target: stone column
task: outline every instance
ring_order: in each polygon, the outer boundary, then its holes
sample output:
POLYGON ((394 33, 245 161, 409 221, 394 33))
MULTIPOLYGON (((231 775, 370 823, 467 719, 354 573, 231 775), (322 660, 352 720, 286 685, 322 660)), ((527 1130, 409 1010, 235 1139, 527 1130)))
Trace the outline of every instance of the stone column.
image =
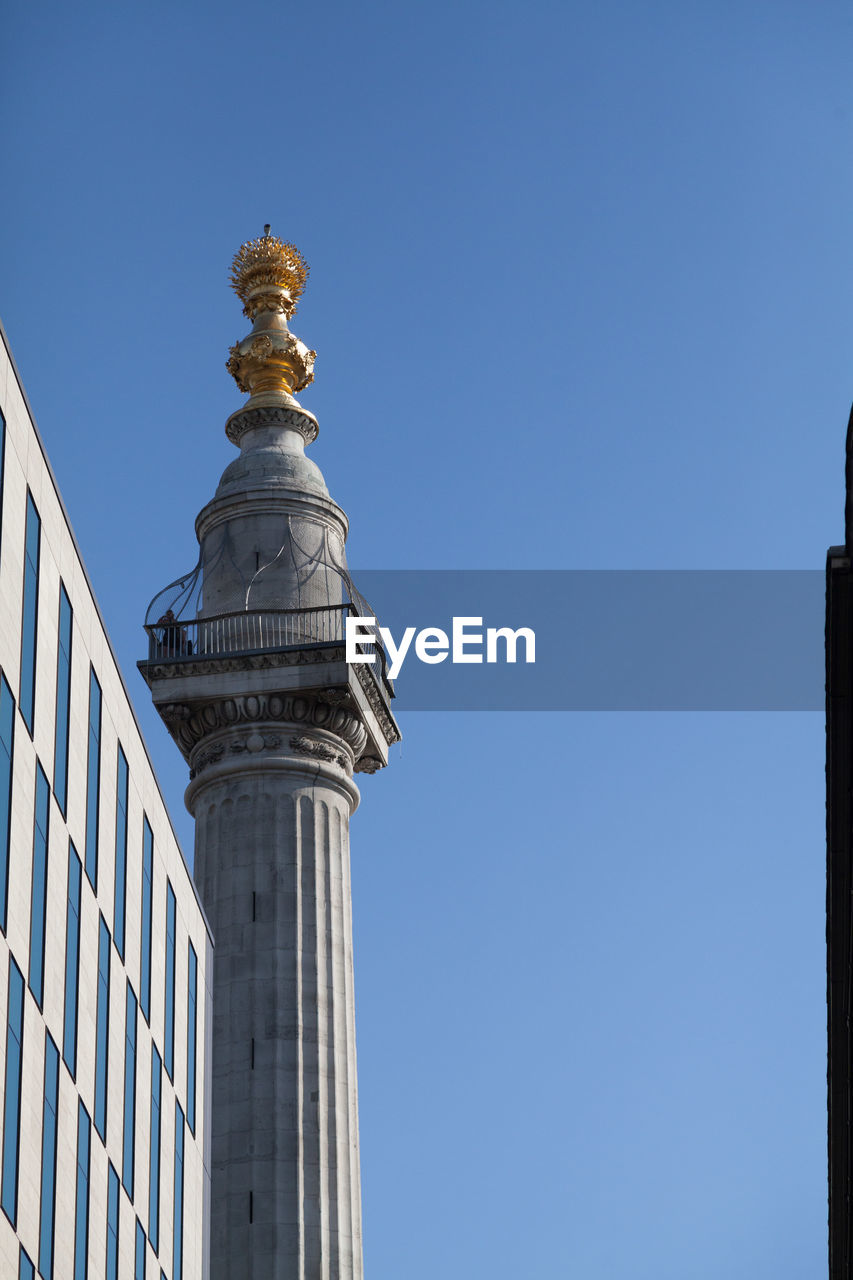
POLYGON ((239 714, 238 728, 218 728, 201 740, 192 754, 187 803, 196 820, 195 876, 214 934, 213 1118, 211 1280, 362 1280, 362 1264, 348 819, 360 797, 351 775, 360 728, 350 713, 307 698, 251 700, 267 718, 247 720, 246 698, 210 707, 208 719, 239 714), (338 733, 317 727, 316 718, 337 724, 338 733))
POLYGON ((228 368, 250 399, 226 422, 226 434, 241 452, 225 469, 215 495, 196 519, 201 558, 196 569, 160 592, 148 610, 149 659, 139 664, 160 714, 191 770, 186 803, 196 821, 194 874, 214 935, 212 1069, 210 1280, 362 1280, 362 1263, 348 821, 360 796, 351 776, 383 768, 399 732, 389 706, 394 692, 381 663, 348 665, 344 642, 345 613, 363 609, 345 563, 346 516, 329 495, 321 472, 305 453, 319 426, 292 395, 311 382, 315 354, 287 328, 308 272, 297 249, 270 235, 242 245, 232 264, 232 282, 254 327, 229 353, 228 368))

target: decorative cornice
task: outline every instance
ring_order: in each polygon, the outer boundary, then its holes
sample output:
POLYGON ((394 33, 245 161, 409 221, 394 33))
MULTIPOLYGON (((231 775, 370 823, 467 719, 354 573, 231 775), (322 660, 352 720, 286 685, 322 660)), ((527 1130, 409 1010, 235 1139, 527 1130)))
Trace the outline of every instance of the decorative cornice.
POLYGON ((138 664, 146 681, 189 676, 214 674, 288 666, 341 663, 346 660, 343 646, 319 645, 312 648, 286 649, 254 654, 237 654, 214 658, 187 658, 172 662, 142 661, 138 664))
POLYGON ((212 700, 198 705, 168 704, 163 717, 175 741, 187 760, 199 742, 220 730, 267 721, 317 728, 340 739, 358 756, 367 744, 367 731, 355 711, 342 705, 333 706, 323 698, 307 694, 259 694, 212 700))
POLYGON ((401 740, 401 736, 377 687, 377 679, 381 678, 373 674, 372 667, 366 663, 353 664, 353 668, 367 698, 368 702, 376 717, 387 743, 391 744, 401 740))
POLYGON ((289 738, 289 747, 298 753, 337 764, 351 776, 353 768, 352 763, 345 752, 337 750, 329 743, 321 739, 302 734, 289 738))
MULTIPOLYGON (((259 757, 273 753, 281 757, 284 738, 278 733, 261 733, 254 727, 250 727, 250 731, 206 744, 202 742, 193 750, 191 758, 190 780, 195 779, 211 765, 216 764, 226 758, 236 758, 243 755, 259 757)), ((349 778, 353 772, 353 756, 351 751, 318 737, 304 734, 289 737, 287 746, 298 755, 310 756, 341 768, 349 778)))
POLYGON ((319 426, 314 416, 303 410, 298 410, 281 406, 273 406, 239 410, 230 416, 225 425, 226 435, 231 442, 239 446, 245 432, 258 428, 269 427, 279 427, 292 429, 300 433, 307 445, 315 440, 319 432, 319 426))
POLYGON ((214 496, 199 513, 194 524, 199 542, 218 526, 249 514, 253 516, 272 515, 285 520, 289 516, 311 519, 327 526, 331 524, 342 538, 346 538, 348 527, 346 515, 330 497, 318 491, 288 489, 260 483, 256 486, 228 491, 214 496))
POLYGON ((383 762, 377 757, 369 755, 364 755, 356 762, 355 769, 355 773, 362 773, 373 774, 383 767, 383 762))
MULTIPOLYGON (((139 666, 148 684, 154 680, 317 663, 342 663, 346 660, 343 646, 328 646, 311 649, 292 649, 253 655, 236 655, 232 657, 191 659, 168 663, 139 662, 139 666)), ((400 741, 400 734, 377 684, 378 678, 367 664, 352 664, 356 675, 387 744, 400 741)), ((194 710, 183 704, 168 703, 158 707, 161 717, 185 756, 197 739, 188 724, 194 710)), ((351 696, 346 689, 328 689, 323 691, 318 700, 330 708, 352 707, 351 696)), ((269 705, 270 698, 263 694, 263 706, 269 705)), ((289 700, 281 695, 274 706, 289 700)), ((278 712, 273 718, 291 718, 278 712)), ((245 699, 229 700, 244 703, 245 699)), ((353 719, 358 717, 353 707, 353 719)))

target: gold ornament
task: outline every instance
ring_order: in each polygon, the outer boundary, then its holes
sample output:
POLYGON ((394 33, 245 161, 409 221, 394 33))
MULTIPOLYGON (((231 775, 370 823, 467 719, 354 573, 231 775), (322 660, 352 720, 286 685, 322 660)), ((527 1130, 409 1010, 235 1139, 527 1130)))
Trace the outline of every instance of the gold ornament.
POLYGON ((282 312, 289 317, 293 315, 307 280, 310 269, 296 246, 270 234, 268 226, 263 237, 245 242, 234 256, 230 275, 231 285, 244 304, 244 314, 253 319, 259 311, 267 309, 282 312))
POLYGON ((244 312, 253 322, 252 333, 230 348, 227 366, 239 389, 251 397, 244 408, 279 405, 299 407, 292 394, 302 390, 313 381, 313 365, 316 354, 289 331, 287 322, 294 312, 305 285, 309 269, 298 248, 271 235, 268 224, 263 236, 243 244, 235 255, 231 266, 231 285, 244 303, 244 312))

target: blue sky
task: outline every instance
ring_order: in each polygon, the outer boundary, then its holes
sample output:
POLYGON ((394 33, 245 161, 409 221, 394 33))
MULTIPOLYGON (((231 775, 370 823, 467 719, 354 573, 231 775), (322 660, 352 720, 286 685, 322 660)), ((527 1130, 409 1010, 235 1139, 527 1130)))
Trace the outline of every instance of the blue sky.
MULTIPOLYGON (((317 381, 302 397, 322 426, 312 455, 350 518, 353 568, 817 568, 842 531, 844 429, 853 388, 849 62, 853 15, 842 3, 435 3, 298 6, 200 4, 64 7, 50 0, 6 15, 0 107, 5 128, 0 310, 181 835, 191 848, 182 768, 135 671, 148 599, 196 560, 193 521, 234 452, 221 428, 240 400, 223 364, 246 322, 225 280, 231 254, 266 223, 301 247, 313 271, 293 329, 318 352, 317 381)), ((366 1266, 370 1280, 428 1277, 793 1280, 823 1273, 825 1238, 822 720, 816 714, 409 714, 391 768, 366 782, 352 829, 366 1266)))

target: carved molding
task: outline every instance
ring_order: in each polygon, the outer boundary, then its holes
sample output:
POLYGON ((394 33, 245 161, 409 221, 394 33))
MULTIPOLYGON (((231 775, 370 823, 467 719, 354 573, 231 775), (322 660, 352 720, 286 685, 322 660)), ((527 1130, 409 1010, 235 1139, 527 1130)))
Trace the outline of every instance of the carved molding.
POLYGON ((287 292, 273 286, 268 289, 262 289, 250 297, 243 309, 244 315, 253 320, 260 312, 265 311, 284 314, 288 319, 295 313, 296 307, 292 299, 287 292))
POLYGON ((377 757, 369 755, 363 755, 356 763, 354 772, 361 773, 373 774, 383 767, 383 762, 377 757))
POLYGON ((332 706, 339 706, 351 703, 351 694, 349 689, 333 688, 321 690, 322 699, 327 702, 332 706))
POLYGON ((280 427, 293 429, 300 433, 307 444, 313 442, 319 433, 319 427, 313 416, 308 413, 283 406, 269 406, 237 411, 226 422, 225 431, 228 438, 233 443, 238 446, 247 431, 260 427, 280 427))
POLYGON ((345 661, 345 649, 341 646, 319 646, 315 648, 285 649, 256 654, 237 653, 229 656, 205 658, 185 659, 174 662, 143 662, 139 664, 147 681, 180 677, 298 665, 341 663, 345 661))
MULTIPOLYGON (((222 699, 194 707, 183 707, 180 711, 172 704, 173 712, 167 723, 175 740, 187 758, 197 744, 217 730, 270 720, 316 727, 336 736, 348 744, 356 757, 367 744, 367 731, 355 712, 342 706, 333 706, 322 698, 297 693, 293 695, 261 694, 222 699)), ((255 737, 263 745, 268 745, 267 736, 256 730, 255 737)), ((246 741, 249 752, 255 747, 251 735, 246 741)))
POLYGON ((339 751, 326 741, 303 734, 289 738, 289 746, 296 752, 338 765, 351 775, 353 767, 350 759, 345 752, 339 751))
POLYGON ((394 722, 376 685, 376 678, 372 673, 367 663, 353 664, 353 668, 379 724, 387 743, 391 744, 400 741, 401 736, 394 722))
POLYGON ((251 732, 225 741, 220 740, 193 752, 190 773, 191 781, 212 764, 217 763, 227 755, 235 756, 245 753, 253 755, 267 751, 275 751, 281 747, 282 737, 278 734, 262 734, 255 730, 251 732))

